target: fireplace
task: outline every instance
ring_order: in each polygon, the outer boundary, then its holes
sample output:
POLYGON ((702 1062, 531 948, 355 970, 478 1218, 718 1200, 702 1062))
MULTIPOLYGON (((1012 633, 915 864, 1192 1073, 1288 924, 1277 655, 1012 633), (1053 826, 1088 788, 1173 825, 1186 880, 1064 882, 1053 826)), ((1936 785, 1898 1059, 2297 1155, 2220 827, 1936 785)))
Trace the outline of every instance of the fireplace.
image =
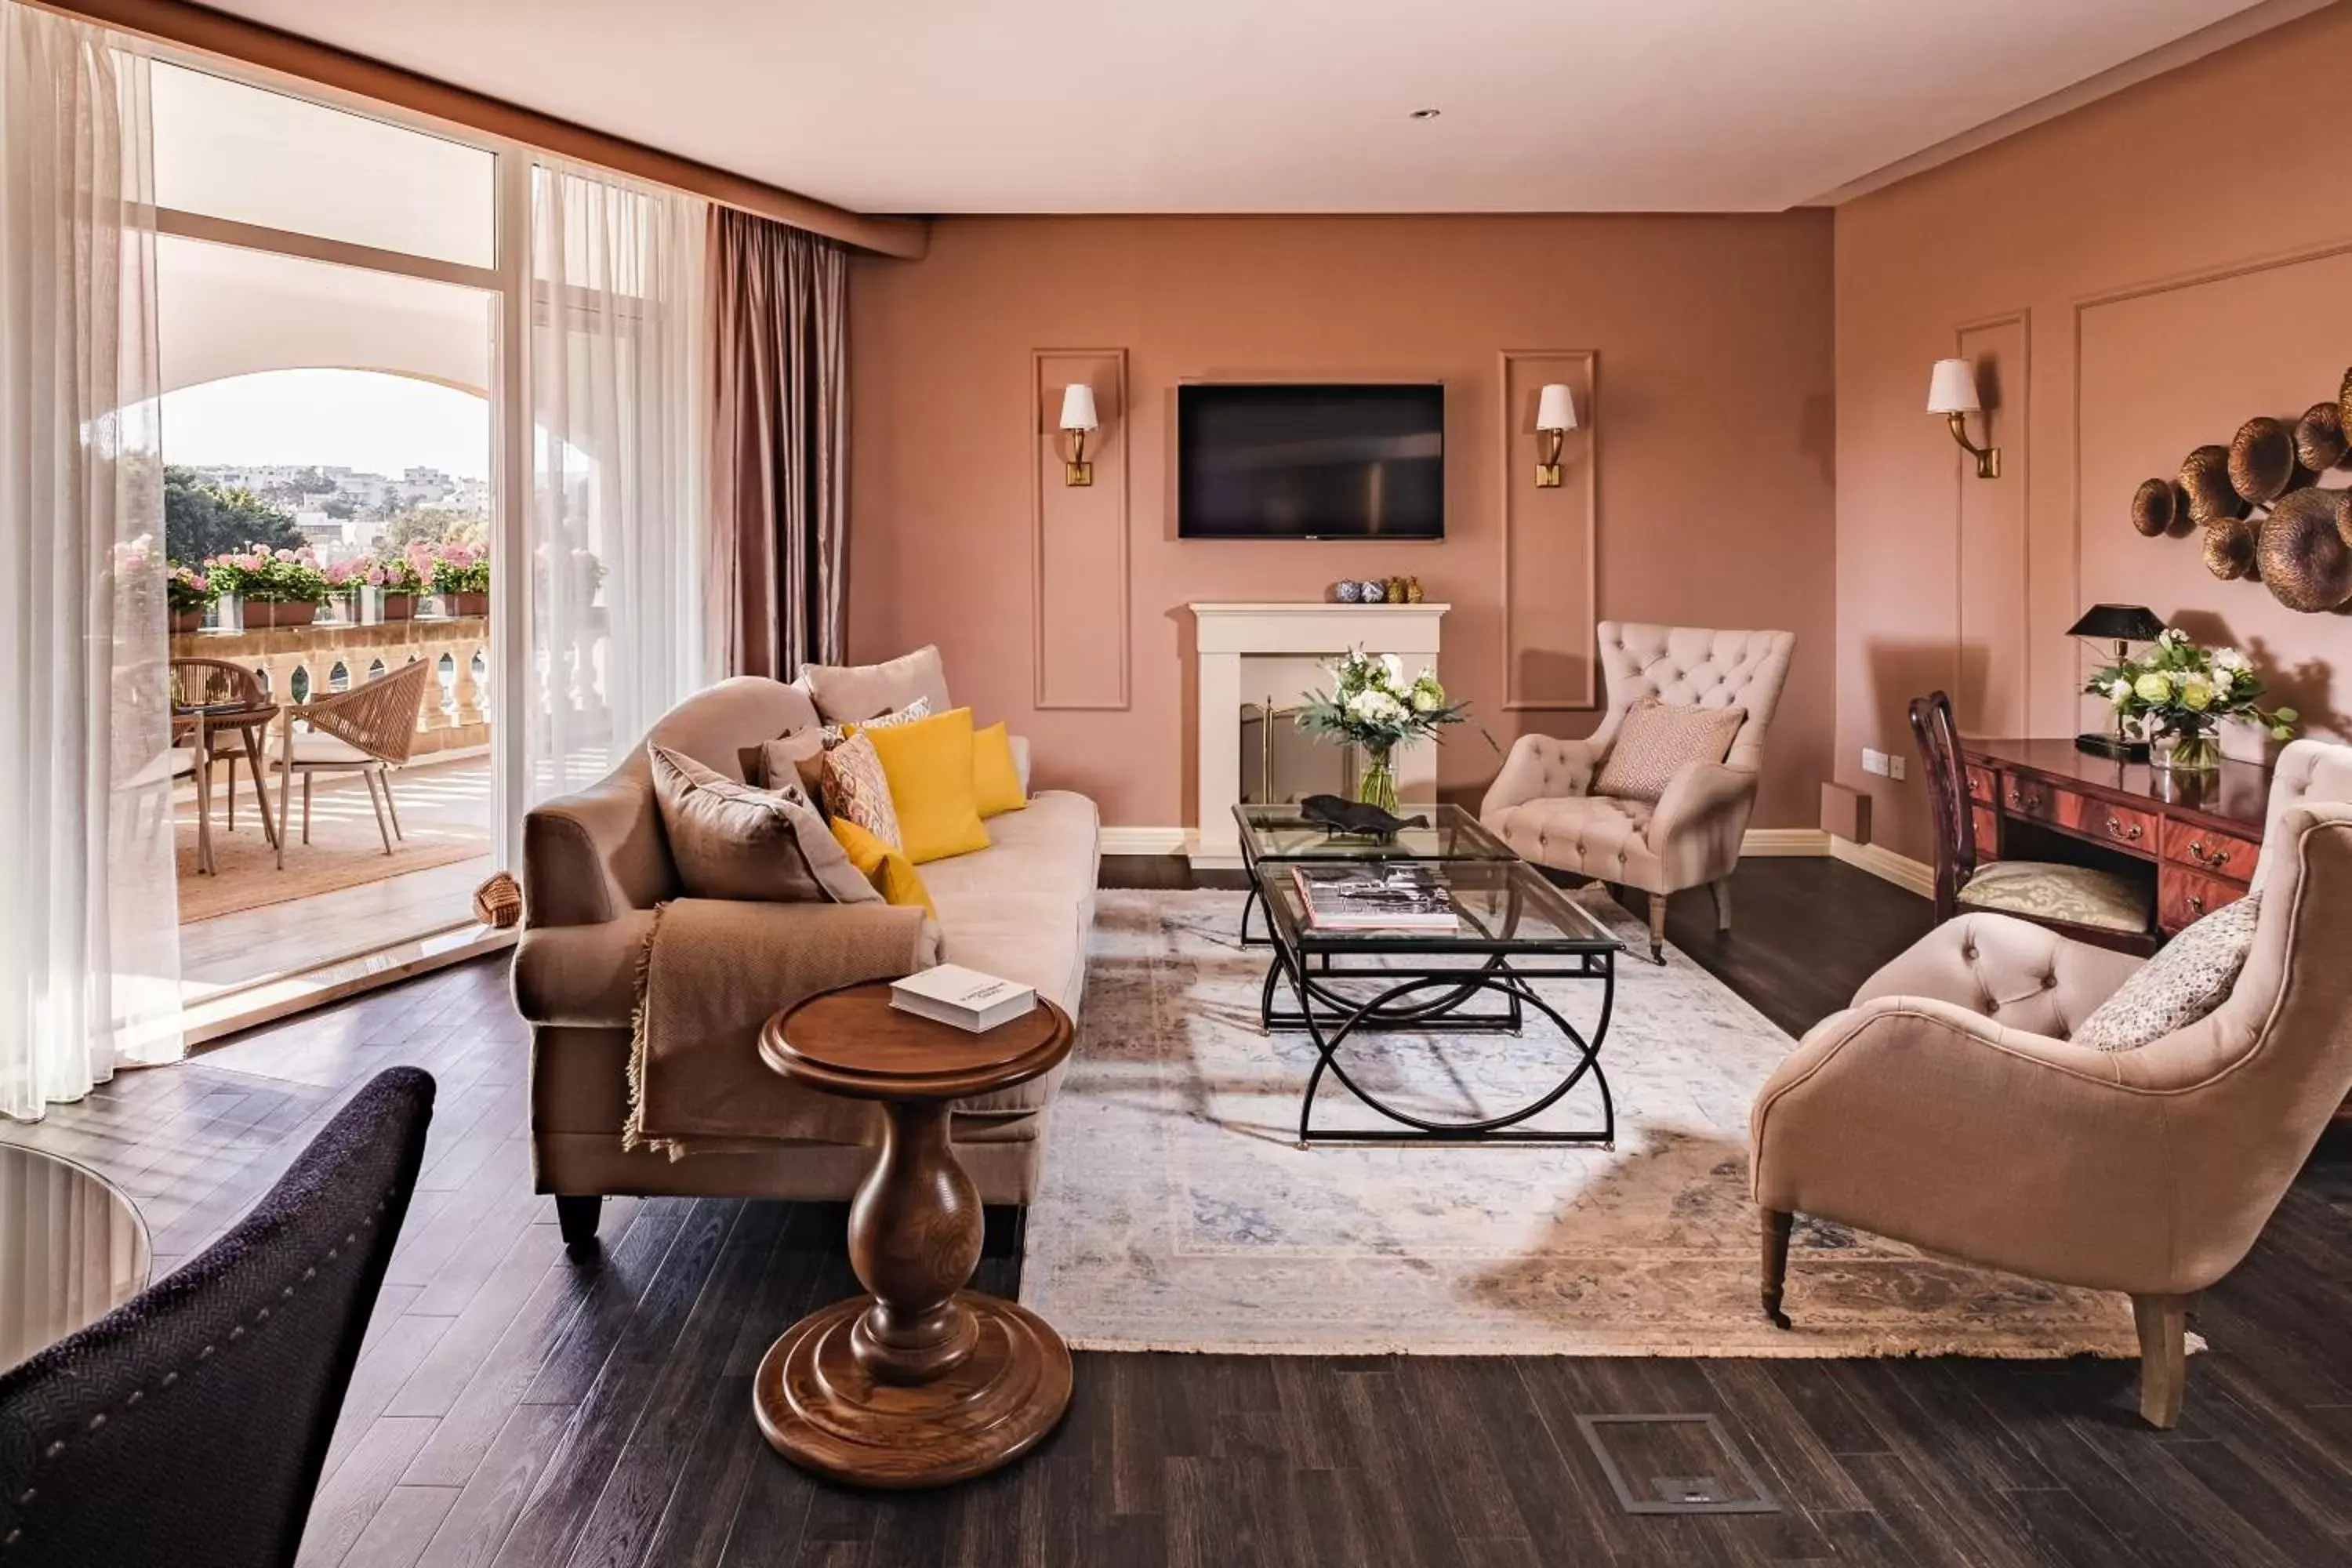
MULTIPOLYGON (((1291 801, 1312 793, 1349 793, 1357 761, 1350 751, 1297 732, 1293 715, 1308 692, 1328 687, 1322 664, 1352 648, 1396 658, 1408 673, 1438 664, 1440 620, 1448 607, 1442 604, 1353 605, 1324 603, 1192 604, 1196 622, 1197 727, 1194 762, 1198 818, 1188 847, 1194 864, 1209 868, 1239 866, 1241 856, 1231 807, 1246 800, 1291 801)), ((1405 799, 1434 797, 1435 748, 1425 743, 1402 749, 1397 755, 1398 787, 1405 799)))

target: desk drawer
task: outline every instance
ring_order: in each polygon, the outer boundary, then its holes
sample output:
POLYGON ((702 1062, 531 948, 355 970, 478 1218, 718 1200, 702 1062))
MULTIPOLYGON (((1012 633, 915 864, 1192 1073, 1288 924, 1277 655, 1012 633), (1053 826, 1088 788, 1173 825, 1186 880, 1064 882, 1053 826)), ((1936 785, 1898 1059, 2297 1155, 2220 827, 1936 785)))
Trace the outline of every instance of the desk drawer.
POLYGON ((2163 858, 2200 871, 2208 876, 2243 882, 2250 881, 2259 851, 2259 845, 2243 837, 2213 831, 2183 820, 2168 820, 2164 828, 2163 858))
POLYGON ((2096 841, 2106 842, 2125 851, 2156 858, 2162 820, 2154 814, 2115 805, 2031 777, 2011 774, 2005 779, 2002 799, 2009 815, 2040 821, 2096 841))
POLYGON ((2176 932, 2203 916, 2247 896, 2247 886, 2196 873, 2168 862, 2158 868, 2158 929, 2167 933, 2176 932))
POLYGON ((1999 804, 1998 779, 1993 770, 1978 764, 1964 764, 1964 776, 1967 795, 1971 801, 1988 806, 1995 806, 1999 804))

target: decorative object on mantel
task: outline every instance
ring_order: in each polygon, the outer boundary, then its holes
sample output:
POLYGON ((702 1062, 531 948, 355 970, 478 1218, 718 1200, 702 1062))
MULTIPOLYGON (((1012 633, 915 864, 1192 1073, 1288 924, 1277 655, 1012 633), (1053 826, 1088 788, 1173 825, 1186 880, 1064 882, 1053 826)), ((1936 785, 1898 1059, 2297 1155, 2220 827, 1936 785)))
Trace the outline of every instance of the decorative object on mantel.
POLYGON ((1405 579, 1402 577, 1391 577, 1386 580, 1384 595, 1385 603, 1401 605, 1407 602, 1406 595, 1405 579))
MULTIPOLYGON (((2068 630, 2066 635, 2094 644, 2096 655, 2119 668, 2129 659, 2130 644, 2152 642, 2165 632, 2165 625, 2147 606, 2095 603, 2068 630), (2112 649, 2098 645, 2112 644, 2112 649)), ((2090 753, 2144 761, 2148 750, 2146 742, 2125 734, 2122 710, 2116 707, 2111 732, 2085 732, 2076 736, 2076 748, 2090 753)), ((2108 697, 2109 691, 2102 689, 2098 694, 2108 697)))
POLYGON ((1335 601, 1343 604, 1355 604, 1360 602, 1360 584, 1358 581, 1342 579, 1334 584, 1333 593, 1335 601))
POLYGON ((1398 663, 1357 650, 1343 655, 1328 667, 1334 682, 1331 693, 1311 692, 1298 711, 1296 724, 1305 733, 1360 747, 1367 761, 1357 784, 1358 801, 1392 814, 1398 803, 1391 763, 1396 746, 1422 740, 1439 740, 1442 728, 1466 721, 1466 705, 1451 702, 1433 669, 1425 667, 1417 678, 1407 683, 1398 663))
POLYGON ((2142 482, 2136 492, 2131 506, 2131 521, 2136 531, 2146 537, 2160 537, 2188 519, 2189 503, 2186 493, 2176 479, 2151 479, 2142 482))
POLYGON ((2167 627, 2157 637, 2147 653, 2137 658, 2122 658, 2093 674, 2084 691, 2106 698, 2116 709, 2119 733, 2137 731, 2147 740, 2150 763, 2158 769, 2181 773, 2209 773, 2218 769, 2222 757, 2213 731, 2224 718, 2263 724, 2275 739, 2289 739, 2299 715, 2292 707, 2267 710, 2259 706, 2265 689, 2244 653, 2235 647, 2208 649, 2194 644, 2184 632, 2167 627))
POLYGON ((1325 826, 1335 835, 1390 839, 1402 828, 1428 826, 1428 818, 1422 814, 1404 819, 1378 805, 1363 802, 1349 802, 1333 795, 1320 794, 1307 796, 1299 802, 1300 814, 1306 820, 1325 826))
POLYGON ((2261 527, 2256 544, 2261 578, 2282 605, 2301 612, 2326 612, 2352 602, 2352 492, 2312 488, 2292 491, 2279 500, 2261 527))
POLYGON ((1949 358, 1937 361, 1931 372, 1931 384, 1927 406, 1927 412, 1945 416, 1954 441, 1976 459, 1979 479, 1998 479, 2000 475, 2000 448, 1988 445, 1980 447, 1969 441, 1966 430, 1966 415, 1983 411, 1972 365, 1964 358, 1949 358))
POLYGON ((1405 602, 1409 604, 1419 604, 1424 601, 1424 592, 1417 574, 1405 578, 1405 602))
POLYGON ((2204 531, 2200 552, 2216 578, 2260 580, 2281 604, 2301 613, 2323 613, 2352 607, 2352 490, 2317 488, 2318 477, 2329 468, 2352 468, 2352 369, 2346 371, 2336 403, 2314 403, 2294 422, 2260 415, 2242 425, 2229 447, 2200 445, 2183 459, 2177 487, 2160 478, 2142 481, 2132 497, 2128 516, 2136 531, 2151 538, 2169 532, 2183 497, 2189 521, 2204 531))

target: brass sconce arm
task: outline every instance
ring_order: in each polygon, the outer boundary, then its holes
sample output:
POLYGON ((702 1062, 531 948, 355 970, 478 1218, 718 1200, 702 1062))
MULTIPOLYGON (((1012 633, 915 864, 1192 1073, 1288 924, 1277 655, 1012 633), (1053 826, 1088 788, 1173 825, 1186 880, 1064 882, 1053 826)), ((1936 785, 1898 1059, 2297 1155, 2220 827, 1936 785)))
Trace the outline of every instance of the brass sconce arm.
POLYGON ((1563 429, 1538 429, 1538 435, 1541 447, 1541 456, 1535 471, 1535 484, 1537 488, 1559 488, 1562 482, 1561 457, 1567 432, 1563 429))
POLYGON ((1072 440, 1072 457, 1065 465, 1065 486, 1086 487, 1093 483, 1092 463, 1085 458, 1088 430, 1080 428, 1068 431, 1072 440))
POLYGON ((1980 447, 1969 441, 1966 429, 1966 416, 1963 412, 1954 411, 1947 414, 1948 426, 1956 443, 1977 460, 1977 476, 1980 479, 1997 479, 2001 476, 2000 449, 1990 446, 1980 447))

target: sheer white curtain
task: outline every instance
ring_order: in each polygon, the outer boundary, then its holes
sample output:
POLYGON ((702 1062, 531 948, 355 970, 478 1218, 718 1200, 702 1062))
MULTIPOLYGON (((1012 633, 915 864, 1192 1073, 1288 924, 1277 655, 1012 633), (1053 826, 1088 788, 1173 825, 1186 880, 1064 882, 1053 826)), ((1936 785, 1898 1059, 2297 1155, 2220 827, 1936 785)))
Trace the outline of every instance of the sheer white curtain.
POLYGON ((79 1098, 121 1063, 167 1060, 181 1054, 160 455, 148 63, 133 43, 54 14, 0 0, 0 1115, 38 1117, 49 1103, 79 1098))
POLYGON ((660 714, 703 682, 699 580, 707 537, 704 271, 706 203, 585 168, 544 162, 533 171, 531 227, 532 316, 530 362, 534 440, 533 494, 527 534, 532 567, 529 593, 536 691, 525 715, 530 800, 536 802, 597 778, 660 714))

